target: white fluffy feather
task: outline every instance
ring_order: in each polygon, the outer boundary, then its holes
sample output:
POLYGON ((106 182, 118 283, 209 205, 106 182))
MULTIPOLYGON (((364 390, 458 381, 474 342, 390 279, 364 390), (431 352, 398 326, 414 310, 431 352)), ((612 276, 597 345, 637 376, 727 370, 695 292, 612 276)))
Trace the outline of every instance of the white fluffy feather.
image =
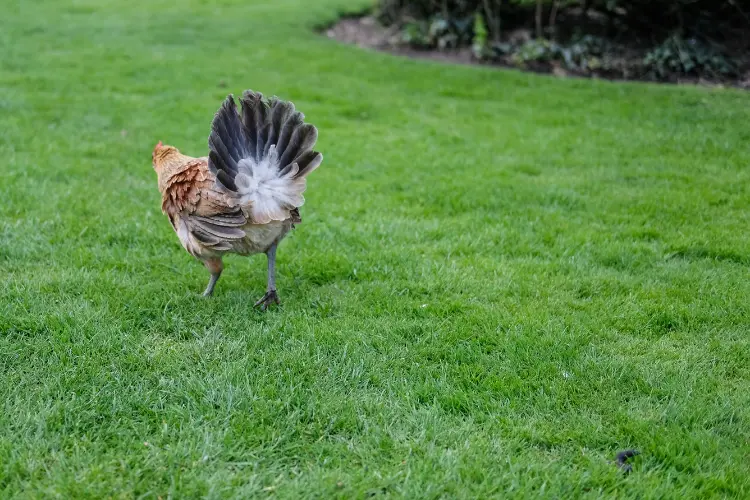
POLYGON ((276 146, 272 144, 267 155, 259 163, 250 158, 243 159, 238 163, 239 171, 235 179, 236 184, 240 198, 240 203, 255 224, 264 224, 274 221, 282 221, 290 218, 290 210, 296 207, 300 207, 304 202, 303 193, 306 187, 306 180, 302 178, 294 178, 298 171, 296 163, 284 176, 280 175, 276 146))

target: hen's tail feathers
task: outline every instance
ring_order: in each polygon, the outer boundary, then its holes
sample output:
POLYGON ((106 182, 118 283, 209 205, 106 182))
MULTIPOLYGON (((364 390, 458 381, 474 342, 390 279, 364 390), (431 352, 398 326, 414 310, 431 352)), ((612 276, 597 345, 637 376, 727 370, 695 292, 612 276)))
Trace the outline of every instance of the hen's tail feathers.
POLYGON ((221 187, 237 197, 244 213, 254 223, 263 224, 276 220, 286 220, 292 217, 291 211, 304 204, 303 193, 306 187, 306 177, 322 163, 322 154, 313 150, 318 134, 317 130, 313 125, 304 123, 304 115, 295 109, 293 103, 273 98, 267 101, 261 94, 249 90, 244 92, 240 100, 241 116, 237 111, 233 95, 229 95, 213 119, 209 141, 209 168, 216 176, 221 187))

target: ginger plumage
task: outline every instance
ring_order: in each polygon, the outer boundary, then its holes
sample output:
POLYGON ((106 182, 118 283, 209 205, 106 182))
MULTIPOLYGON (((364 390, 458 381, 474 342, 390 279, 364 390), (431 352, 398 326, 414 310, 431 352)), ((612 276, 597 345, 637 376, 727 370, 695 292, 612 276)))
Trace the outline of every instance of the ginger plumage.
POLYGON ((210 297, 223 269, 222 257, 227 253, 246 255, 266 253, 268 261, 268 280, 266 293, 255 305, 264 309, 273 303, 279 303, 275 282, 275 257, 278 244, 297 223, 301 222, 298 209, 304 202, 303 193, 306 187, 306 177, 322 163, 322 155, 313 150, 317 137, 317 128, 304 122, 304 115, 296 110, 292 103, 274 98, 267 100, 259 93, 248 90, 243 93, 239 115, 232 95, 228 96, 214 117, 209 138, 209 153, 207 157, 195 158, 184 155, 176 148, 158 143, 152 153, 153 166, 158 176, 158 187, 162 197, 162 210, 168 217, 184 248, 192 255, 203 262, 212 274, 204 294, 210 297))

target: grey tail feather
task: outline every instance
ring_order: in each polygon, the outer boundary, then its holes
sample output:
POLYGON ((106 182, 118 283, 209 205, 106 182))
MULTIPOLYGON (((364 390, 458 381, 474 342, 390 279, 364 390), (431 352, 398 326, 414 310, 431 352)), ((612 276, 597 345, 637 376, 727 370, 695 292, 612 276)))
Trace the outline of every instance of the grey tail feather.
POLYGON ((220 184, 230 191, 237 191, 235 178, 239 172, 238 163, 244 159, 250 159, 257 163, 268 155, 271 147, 275 145, 279 160, 278 165, 281 175, 289 173, 295 163, 298 168, 295 178, 306 176, 319 166, 323 158, 321 154, 313 150, 319 133, 313 125, 304 123, 304 115, 295 109, 294 104, 274 97, 269 100, 265 99, 261 93, 246 90, 240 100, 241 114, 238 114, 234 98, 231 93, 224 101, 213 119, 208 142, 209 146, 209 168, 217 177, 220 184))

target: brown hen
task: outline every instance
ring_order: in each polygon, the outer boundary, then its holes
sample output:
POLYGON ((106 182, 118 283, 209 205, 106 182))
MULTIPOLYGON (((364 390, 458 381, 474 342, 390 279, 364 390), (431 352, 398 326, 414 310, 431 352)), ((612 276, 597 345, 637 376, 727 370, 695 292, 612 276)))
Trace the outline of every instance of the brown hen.
POLYGON ((304 202, 303 193, 306 187, 306 176, 322 163, 322 154, 312 150, 317 140, 317 128, 304 122, 304 115, 296 110, 292 103, 274 98, 267 100, 259 93, 247 90, 240 99, 241 115, 237 111, 233 96, 229 95, 214 117, 209 138, 209 153, 207 157, 195 158, 181 154, 177 148, 157 143, 152 154, 153 166, 158 176, 158 188, 162 195, 162 210, 168 217, 184 248, 192 255, 203 262, 212 274, 204 294, 210 297, 223 270, 222 257, 228 253, 247 255, 266 253, 268 263, 267 293, 254 304, 264 309, 279 301, 275 281, 275 258, 278 244, 301 219, 298 209, 304 202))

